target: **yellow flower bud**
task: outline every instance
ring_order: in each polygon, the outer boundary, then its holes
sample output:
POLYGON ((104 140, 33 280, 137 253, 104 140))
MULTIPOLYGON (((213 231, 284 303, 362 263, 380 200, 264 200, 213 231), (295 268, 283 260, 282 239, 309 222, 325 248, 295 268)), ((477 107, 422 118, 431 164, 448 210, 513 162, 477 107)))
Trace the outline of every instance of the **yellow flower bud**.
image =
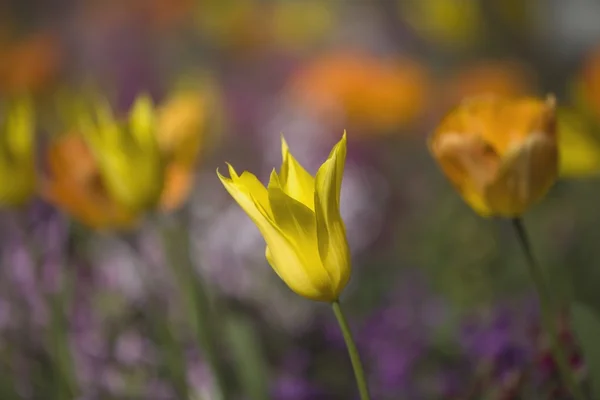
POLYGON ((482 96, 465 100, 443 120, 428 142, 430 150, 451 182, 475 211, 484 216, 516 217, 522 214, 529 206, 542 198, 556 180, 558 172, 558 155, 554 98, 550 97, 545 101, 532 98, 509 100, 493 96, 482 96))
POLYGON ((116 201, 133 211, 140 211, 155 207, 159 201, 163 187, 164 175, 164 163, 158 144, 155 131, 154 107, 149 97, 141 96, 136 101, 130 113, 128 122, 124 124, 114 119, 109 105, 100 101, 96 108, 96 121, 84 115, 80 119, 81 128, 97 161, 104 184, 109 194, 116 201))
POLYGON ((36 190, 35 145, 35 124, 32 106, 28 100, 20 99, 7 107, 3 125, 0 131, 0 205, 12 207, 25 205, 34 195, 36 190))
POLYGON ((240 175, 229 165, 230 179, 216 173, 227 190, 258 227, 266 243, 266 257, 270 265, 284 282, 296 293, 311 300, 329 302, 336 301, 349 280, 351 269, 350 256, 345 227, 339 208, 341 186, 346 154, 346 133, 341 141, 334 147, 328 158, 319 169, 315 177, 311 176, 290 153, 286 142, 282 139, 282 149, 283 161, 279 174, 273 170, 267 188, 252 173, 244 172, 240 175))

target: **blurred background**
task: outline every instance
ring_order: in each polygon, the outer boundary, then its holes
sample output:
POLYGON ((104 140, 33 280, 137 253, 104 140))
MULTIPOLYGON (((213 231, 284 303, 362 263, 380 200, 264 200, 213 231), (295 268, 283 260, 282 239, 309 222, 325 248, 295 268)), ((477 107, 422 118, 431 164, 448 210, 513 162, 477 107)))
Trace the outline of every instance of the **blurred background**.
MULTIPOLYGON (((104 0, 3 0, 0 4, 0 97, 5 100, 27 92, 35 101, 41 183, 68 174, 60 194, 38 196, 22 209, 2 205, 0 232, 0 399, 150 399, 348 400, 357 398, 352 372, 343 341, 329 307, 294 295, 265 262, 264 241, 251 221, 226 192, 214 172, 230 161, 238 171, 251 170, 265 183, 271 170, 281 165, 280 136, 283 132, 295 157, 313 174, 346 128, 349 142, 341 205, 353 257, 353 276, 342 300, 365 363, 374 400, 469 399, 567 399, 548 351, 548 340, 540 331, 536 299, 510 223, 477 217, 454 192, 427 152, 426 138, 452 106, 466 96, 490 92, 506 96, 555 94, 572 118, 564 129, 586 133, 573 137, 569 179, 561 179, 542 203, 525 216, 536 254, 550 274, 555 295, 597 304, 600 181, 593 177, 600 168, 600 3, 591 0, 104 0), (88 167, 78 147, 52 151, 53 140, 69 131, 67 97, 92 88, 108 98, 117 113, 127 113, 137 95, 148 92, 161 110, 163 129, 183 126, 194 132, 199 149, 192 166, 170 176, 174 199, 161 211, 144 216, 134 224, 124 223, 107 202, 79 188, 88 167), (194 275, 203 288, 185 286, 194 275)), ((588 372, 568 323, 564 323, 562 339, 571 352, 571 365, 583 382, 588 372)))

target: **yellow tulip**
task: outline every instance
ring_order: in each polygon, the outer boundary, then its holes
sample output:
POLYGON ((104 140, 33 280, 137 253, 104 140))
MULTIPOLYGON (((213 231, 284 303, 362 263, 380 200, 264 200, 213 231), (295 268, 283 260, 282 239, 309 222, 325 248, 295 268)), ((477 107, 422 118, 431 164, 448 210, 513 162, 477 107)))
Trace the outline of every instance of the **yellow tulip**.
POLYGON ((123 124, 114 118, 109 105, 100 101, 96 108, 96 121, 85 115, 80 116, 80 128, 86 139, 97 161, 103 182, 108 192, 113 199, 133 211, 138 211, 152 208, 160 201, 164 178, 164 161, 158 143, 155 131, 155 122, 153 105, 149 97, 141 96, 136 101, 130 113, 128 124, 123 124))
POLYGON ((23 99, 14 102, 6 110, 6 118, 0 133, 0 205, 12 207, 21 206, 25 204, 34 196, 36 189, 35 146, 35 126, 32 107, 29 101, 23 99))
POLYGON ((494 96, 482 96, 465 100, 443 120, 428 142, 430 150, 451 182, 475 211, 484 216, 516 217, 522 214, 528 207, 542 198, 557 179, 559 161, 556 128, 555 99, 549 95, 546 101, 532 98, 522 98, 511 100, 494 96))
POLYGON ((282 153, 283 161, 279 174, 274 169, 267 188, 252 173, 244 172, 239 176, 229 164, 229 179, 216 172, 227 190, 258 227, 266 243, 266 259, 282 280, 296 293, 311 300, 330 302, 336 301, 349 280, 351 269, 350 256, 344 223, 341 217, 339 208, 340 194, 346 154, 346 133, 333 149, 314 177, 309 174, 291 154, 284 139, 282 137, 282 153))

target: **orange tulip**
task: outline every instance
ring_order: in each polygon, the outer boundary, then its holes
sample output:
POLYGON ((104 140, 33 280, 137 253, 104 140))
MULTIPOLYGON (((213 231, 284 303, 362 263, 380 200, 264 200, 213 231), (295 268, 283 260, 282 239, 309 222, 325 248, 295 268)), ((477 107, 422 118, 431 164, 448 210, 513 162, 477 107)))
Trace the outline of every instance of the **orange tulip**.
POLYGON ((330 117, 332 111, 340 110, 351 124, 361 125, 375 131, 387 131, 410 124, 423 111, 428 98, 429 79, 423 66, 411 60, 386 61, 362 55, 341 53, 318 59, 294 76, 290 83, 291 97, 307 108, 314 110, 322 115, 330 117))
POLYGON ((520 98, 513 100, 492 96, 485 96, 466 99, 446 116, 429 140, 429 149, 446 175, 465 200, 475 211, 484 216, 494 216, 515 217, 521 215, 528 207, 542 198, 556 180, 558 173, 558 155, 555 110, 555 99, 550 96, 544 101, 533 98, 520 98))
POLYGON ((21 94, 25 92, 36 92, 41 90, 53 80, 59 73, 62 56, 62 50, 58 38, 46 32, 33 35, 11 45, 5 50, 0 53, 1 60, 0 67, 0 91, 12 94, 21 94))
MULTIPOLYGON (((137 210, 120 203, 110 194, 103 179, 98 161, 82 134, 71 132, 54 139, 48 150, 48 164, 50 177, 43 188, 43 194, 46 199, 61 208, 86 225, 98 229, 122 229, 134 227, 139 220, 143 210, 137 210)), ((191 92, 181 92, 166 101, 156 112, 156 139, 160 152, 166 163, 163 176, 162 189, 157 207, 160 211, 167 212, 173 211, 182 205, 190 195, 194 182, 195 162, 200 152, 206 127, 207 108, 203 97, 191 92)))

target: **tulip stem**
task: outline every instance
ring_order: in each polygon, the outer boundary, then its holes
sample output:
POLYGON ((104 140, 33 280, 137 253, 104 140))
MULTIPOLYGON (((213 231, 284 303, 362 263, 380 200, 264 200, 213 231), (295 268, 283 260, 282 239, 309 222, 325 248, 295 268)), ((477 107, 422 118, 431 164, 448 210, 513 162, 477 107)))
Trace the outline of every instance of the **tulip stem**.
POLYGON ((32 266, 41 291, 49 307, 50 320, 45 339, 53 364, 53 382, 56 386, 55 399, 67 399, 74 398, 77 391, 77 385, 68 342, 68 323, 66 313, 68 284, 71 277, 65 261, 59 266, 57 279, 59 287, 50 292, 43 285, 44 276, 43 253, 39 243, 35 241, 27 226, 25 215, 19 215, 18 223, 22 235, 21 240, 32 266))
POLYGON ((354 371, 355 377, 360 395, 360 400, 370 400, 369 393, 364 371, 360 357, 349 327, 345 317, 341 309, 339 301, 335 300, 332 304, 333 310, 343 335, 348 351, 354 371))
POLYGON ((523 222, 520 218, 514 218, 512 222, 526 259, 528 268, 537 290, 540 304, 543 325, 546 332, 550 337, 552 353, 563 381, 576 400, 585 400, 587 399, 583 392, 581 387, 577 382, 569 365, 568 358, 561 344, 557 326, 558 310, 552 299, 552 295, 549 285, 546 281, 543 271, 533 254, 529 238, 525 228, 523 222))
POLYGON ((227 384, 225 366, 220 357, 220 333, 215 325, 217 321, 206 286, 202 278, 196 271, 191 255, 189 232, 181 227, 164 226, 163 231, 164 248, 167 258, 171 263, 188 309, 190 319, 200 347, 215 379, 216 389, 218 393, 214 395, 215 399, 226 400, 230 398, 230 385, 227 384))

